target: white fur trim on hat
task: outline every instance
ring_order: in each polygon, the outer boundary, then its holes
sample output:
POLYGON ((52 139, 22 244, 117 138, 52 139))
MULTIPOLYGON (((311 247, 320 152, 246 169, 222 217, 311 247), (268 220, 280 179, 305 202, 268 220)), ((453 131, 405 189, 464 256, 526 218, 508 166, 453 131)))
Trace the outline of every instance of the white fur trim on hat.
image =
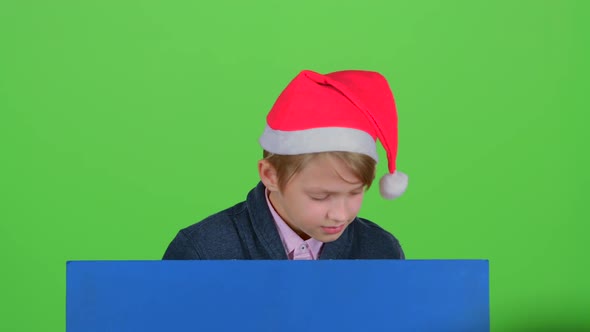
POLYGON ((386 199, 394 199, 400 197, 405 191, 408 185, 408 176, 402 172, 396 171, 392 174, 386 174, 381 178, 379 183, 381 196, 386 199))
POLYGON ((272 153, 286 155, 292 155, 308 153, 334 151, 341 151, 354 152, 368 155, 378 162, 378 158, 375 140, 369 134, 364 131, 352 128, 332 127, 317 128, 295 131, 288 131, 274 130, 267 125, 262 135, 259 140, 260 145, 267 151, 272 153))

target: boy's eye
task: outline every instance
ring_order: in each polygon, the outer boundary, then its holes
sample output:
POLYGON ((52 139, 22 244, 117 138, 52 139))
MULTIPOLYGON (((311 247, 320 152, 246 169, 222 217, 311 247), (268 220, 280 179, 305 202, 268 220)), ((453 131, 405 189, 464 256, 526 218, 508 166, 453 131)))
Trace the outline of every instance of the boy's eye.
POLYGON ((328 196, 310 196, 312 200, 318 201, 322 201, 328 198, 328 196))

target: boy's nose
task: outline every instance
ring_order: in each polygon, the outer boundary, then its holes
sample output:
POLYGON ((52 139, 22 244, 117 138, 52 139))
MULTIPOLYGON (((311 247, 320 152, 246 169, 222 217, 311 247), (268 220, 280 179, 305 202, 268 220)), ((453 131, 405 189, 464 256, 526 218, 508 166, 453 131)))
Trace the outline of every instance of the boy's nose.
POLYGON ((348 208, 346 203, 344 202, 335 202, 330 209, 328 214, 328 218, 333 221, 338 222, 339 224, 347 222, 349 218, 348 208))

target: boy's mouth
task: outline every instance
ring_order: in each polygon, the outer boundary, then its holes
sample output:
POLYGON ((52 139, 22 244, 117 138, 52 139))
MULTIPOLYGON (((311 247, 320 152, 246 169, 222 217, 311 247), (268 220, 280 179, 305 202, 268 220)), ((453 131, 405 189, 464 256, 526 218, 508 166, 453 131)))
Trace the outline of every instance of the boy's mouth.
POLYGON ((336 234, 342 231, 345 226, 345 224, 343 224, 339 226, 329 227, 323 226, 321 227, 325 233, 332 234, 336 234))

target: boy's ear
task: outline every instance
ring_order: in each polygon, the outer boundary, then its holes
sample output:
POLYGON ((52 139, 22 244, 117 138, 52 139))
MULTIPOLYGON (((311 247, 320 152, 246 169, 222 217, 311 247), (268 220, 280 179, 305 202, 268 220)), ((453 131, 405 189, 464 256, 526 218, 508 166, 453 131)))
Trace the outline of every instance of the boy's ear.
POLYGON ((261 182, 262 182, 269 191, 279 191, 278 180, 278 176, 276 170, 267 160, 263 159, 258 162, 258 169, 261 182))

